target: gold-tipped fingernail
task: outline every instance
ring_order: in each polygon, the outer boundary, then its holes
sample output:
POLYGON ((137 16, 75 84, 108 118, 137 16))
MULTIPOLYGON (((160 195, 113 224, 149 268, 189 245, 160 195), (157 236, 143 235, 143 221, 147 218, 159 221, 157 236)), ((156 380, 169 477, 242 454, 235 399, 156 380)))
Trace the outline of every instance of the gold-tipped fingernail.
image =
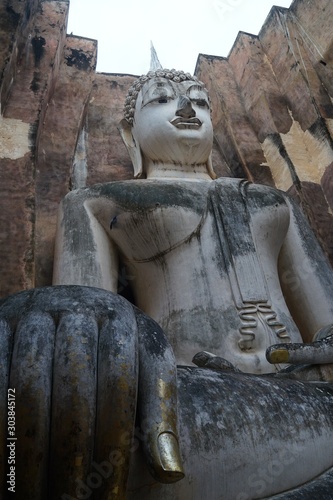
POLYGON ((162 432, 158 437, 158 447, 160 458, 160 462, 162 466, 163 470, 163 476, 164 482, 175 482, 180 480, 185 476, 183 469, 180 454, 178 442, 174 434, 170 432, 162 432))
POLYGON ((289 361, 289 353, 287 349, 280 348, 282 349, 273 350, 269 355, 269 361, 274 364, 281 363, 288 363, 289 361))

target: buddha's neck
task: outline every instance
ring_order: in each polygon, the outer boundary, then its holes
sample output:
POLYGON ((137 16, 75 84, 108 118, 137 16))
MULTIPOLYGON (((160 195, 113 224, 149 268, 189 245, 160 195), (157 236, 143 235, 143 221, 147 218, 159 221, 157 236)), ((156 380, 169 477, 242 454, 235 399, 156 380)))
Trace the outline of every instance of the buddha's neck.
POLYGON ((166 163, 158 163, 148 162, 150 163, 145 165, 145 170, 147 178, 151 180, 156 179, 176 180, 207 181, 211 181, 212 179, 208 173, 206 164, 190 165, 186 165, 180 164, 178 165, 166 163))

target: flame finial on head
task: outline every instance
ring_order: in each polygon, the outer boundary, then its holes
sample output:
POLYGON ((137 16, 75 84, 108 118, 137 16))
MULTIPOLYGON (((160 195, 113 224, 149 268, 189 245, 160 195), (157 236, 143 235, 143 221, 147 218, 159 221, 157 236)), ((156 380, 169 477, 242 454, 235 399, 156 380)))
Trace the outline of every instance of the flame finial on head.
POLYGON ((157 53, 153 44, 151 40, 150 44, 151 54, 150 71, 155 71, 159 69, 162 69, 162 66, 159 60, 157 53))

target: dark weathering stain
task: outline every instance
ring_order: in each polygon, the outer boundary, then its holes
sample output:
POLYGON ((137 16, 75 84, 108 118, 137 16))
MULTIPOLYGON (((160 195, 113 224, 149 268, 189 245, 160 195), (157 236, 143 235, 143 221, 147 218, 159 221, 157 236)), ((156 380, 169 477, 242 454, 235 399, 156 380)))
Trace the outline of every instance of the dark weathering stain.
POLYGON ((7 5, 6 8, 6 10, 8 14, 7 22, 9 22, 11 27, 16 28, 19 22, 20 18, 20 14, 14 11, 12 7, 7 5))
POLYGON ((87 70, 90 68, 91 58, 86 55, 81 49, 72 49, 71 48, 70 53, 66 58, 67 64, 69 66, 75 66, 77 69, 82 70, 87 70))
POLYGON ((35 93, 37 93, 40 87, 40 77, 39 72, 34 72, 33 79, 31 82, 30 86, 30 90, 31 90, 35 93))
POLYGON ((31 149, 34 155, 35 152, 37 135, 38 127, 38 121, 30 125, 29 130, 29 143, 32 145, 34 145, 31 149))
POLYGON ((31 42, 33 49, 34 56, 35 62, 35 66, 38 66, 42 57, 43 57, 45 51, 44 46, 46 45, 46 41, 45 38, 36 35, 36 36, 32 38, 31 42))
POLYGON ((143 348, 149 355, 149 360, 152 357, 163 357, 167 355, 169 348, 169 344, 163 331, 159 325, 151 318, 147 316, 141 311, 138 308, 134 307, 134 311, 136 318, 138 329, 140 341, 140 347, 142 352, 143 348))

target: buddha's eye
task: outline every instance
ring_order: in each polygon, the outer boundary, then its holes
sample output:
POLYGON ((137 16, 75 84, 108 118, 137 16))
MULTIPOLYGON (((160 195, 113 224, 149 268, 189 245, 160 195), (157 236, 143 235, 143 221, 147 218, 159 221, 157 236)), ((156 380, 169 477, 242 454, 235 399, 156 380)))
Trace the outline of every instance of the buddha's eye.
POLYGON ((194 101, 197 106, 201 107, 205 107, 209 108, 208 102, 204 99, 198 99, 194 101))

